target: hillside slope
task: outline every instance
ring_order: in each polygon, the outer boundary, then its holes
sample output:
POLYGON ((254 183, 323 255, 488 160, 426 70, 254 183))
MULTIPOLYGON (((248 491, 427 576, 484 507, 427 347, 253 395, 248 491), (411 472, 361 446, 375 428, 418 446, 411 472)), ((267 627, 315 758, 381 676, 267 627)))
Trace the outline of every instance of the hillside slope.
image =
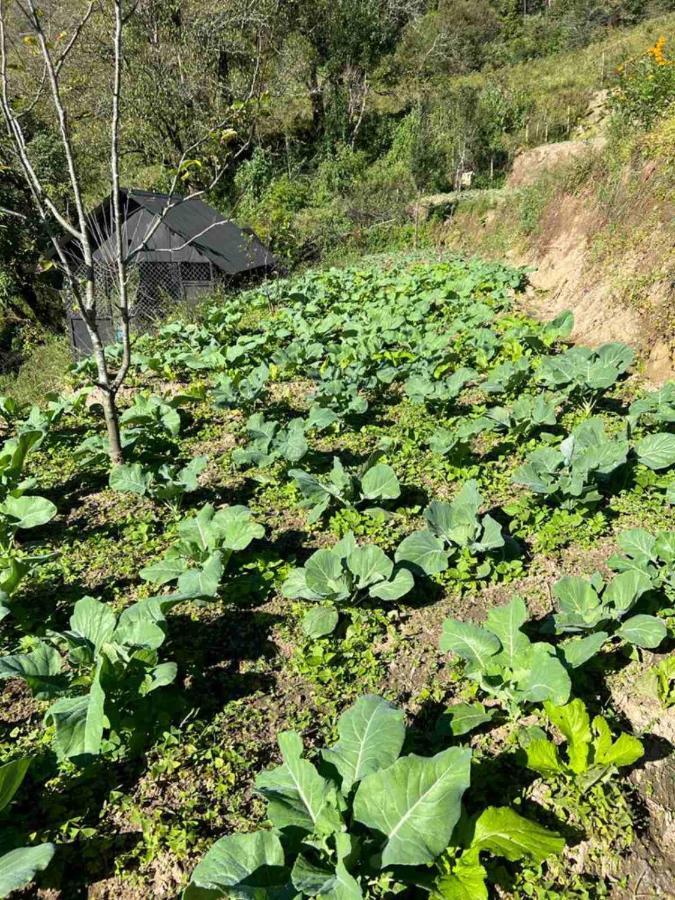
POLYGON ((568 308, 575 312, 575 338, 592 344, 610 340, 623 340, 636 347, 644 363, 646 376, 658 384, 675 374, 675 176, 675 116, 666 117, 657 129, 633 137, 630 141, 588 141, 583 152, 566 152, 560 143, 525 152, 514 163, 514 174, 507 186, 508 196, 498 200, 478 197, 460 205, 451 220, 440 227, 439 239, 444 245, 484 255, 496 256, 533 267, 528 302, 531 311, 548 317, 568 308))

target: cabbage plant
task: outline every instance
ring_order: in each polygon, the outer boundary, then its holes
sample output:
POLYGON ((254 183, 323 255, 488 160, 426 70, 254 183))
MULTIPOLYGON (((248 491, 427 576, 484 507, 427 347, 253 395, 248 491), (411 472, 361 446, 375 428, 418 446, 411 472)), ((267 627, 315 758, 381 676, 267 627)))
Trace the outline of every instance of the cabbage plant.
POLYGON ((543 641, 532 642, 522 629, 528 619, 527 607, 521 597, 514 597, 510 603, 490 609, 484 627, 452 618, 445 619, 440 645, 442 652, 452 652, 465 661, 464 674, 477 684, 482 695, 495 698, 511 717, 517 717, 526 705, 550 700, 558 705, 566 703, 571 692, 571 682, 566 666, 552 645, 543 641))
POLYGON ((317 404, 334 410, 343 418, 352 415, 356 416, 365 414, 369 407, 368 400, 363 394, 360 385, 355 381, 348 378, 343 372, 339 376, 335 373, 334 377, 323 377, 317 384, 310 398, 317 404))
POLYGON ((256 413, 249 417, 245 427, 250 439, 245 447, 235 449, 232 454, 232 462, 238 466, 267 466, 279 459, 296 462, 305 456, 309 449, 307 438, 307 431, 321 432, 336 422, 339 418, 332 410, 316 406, 311 408, 307 418, 296 417, 283 426, 273 420, 265 420, 263 413, 256 413))
POLYGON ((197 456, 184 466, 168 464, 150 466, 143 466, 140 462, 126 463, 113 467, 109 476, 109 487, 116 491, 150 497, 167 503, 173 506, 178 505, 185 494, 198 490, 199 486, 198 478, 208 463, 208 456, 197 456))
POLYGON ((85 760, 104 751, 107 736, 108 746, 114 745, 127 733, 143 735, 148 725, 143 721, 152 707, 142 701, 156 690, 173 682, 176 676, 176 664, 171 662, 160 662, 158 652, 166 637, 165 611, 167 604, 158 600, 140 601, 116 615, 109 606, 92 597, 84 597, 76 603, 70 619, 70 628, 63 632, 50 632, 47 639, 36 641, 30 651, 0 657, 0 678, 19 678, 24 680, 36 698, 42 700, 55 700, 45 713, 45 723, 54 727, 53 747, 59 759, 85 760))
MULTIPOLYGON (((500 524, 489 515, 481 515, 479 511, 484 501, 478 489, 478 483, 472 479, 465 483, 452 502, 432 501, 424 512, 427 528, 412 533, 403 540, 396 551, 396 561, 418 568, 427 575, 439 574, 448 568, 452 555, 464 549, 474 556, 481 556, 503 547, 505 543, 500 524)), ((479 569, 479 577, 489 572, 489 562, 484 570, 479 569)))
POLYGON ((0 620, 10 612, 10 600, 24 578, 40 563, 50 558, 51 554, 34 554, 17 545, 16 537, 18 532, 42 526, 53 519, 57 511, 56 506, 46 498, 28 493, 35 485, 34 479, 24 477, 24 467, 28 451, 40 441, 41 434, 38 430, 23 431, 16 437, 5 442, 0 448, 0 620))
POLYGON ((669 591, 675 591, 675 531, 661 531, 653 535, 644 529, 632 529, 619 534, 616 541, 624 555, 614 554, 608 561, 608 566, 616 572, 636 571, 647 577, 654 588, 664 587, 669 591))
POLYGON ((675 381, 669 381, 658 390, 646 394, 632 402, 629 408, 629 420, 633 426, 640 422, 650 425, 655 423, 661 425, 675 425, 675 381))
POLYGON ((592 721, 582 700, 576 699, 565 705, 557 706, 548 701, 544 703, 545 716, 564 738, 564 748, 552 740, 540 729, 529 729, 524 732, 522 741, 527 767, 535 771, 548 780, 560 779, 572 783, 583 793, 600 780, 604 780, 616 772, 618 768, 631 765, 644 755, 643 743, 634 736, 623 733, 615 740, 605 718, 598 715, 592 721))
POLYGON ((633 363, 635 355, 631 348, 621 343, 608 343, 596 349, 578 346, 571 348, 561 354, 545 357, 537 373, 538 380, 549 387, 585 397, 604 392, 615 384, 620 377, 625 374, 633 363))
POLYGON ((303 620, 303 628, 310 637, 318 637, 332 632, 337 627, 339 606, 356 604, 365 597, 387 601, 395 601, 406 595, 414 586, 414 578, 408 569, 395 565, 383 550, 374 544, 357 546, 353 533, 350 532, 332 548, 319 550, 312 554, 303 567, 292 570, 282 587, 282 593, 289 598, 320 602, 321 606, 307 613, 303 620))
MULTIPOLYGON (((9 848, 15 842, 13 833, 10 841, 3 840, 4 851, 0 857, 0 897, 7 897, 15 891, 28 885, 34 878, 37 873, 47 868, 55 852, 54 844, 46 843, 32 846, 9 848)), ((0 816, 6 810, 23 782, 31 762, 31 757, 21 757, 0 766, 0 816)), ((15 829, 6 829, 11 834, 15 829)))
POLYGON ((368 885, 385 873, 401 890, 406 886, 448 896, 487 897, 487 872, 480 864, 480 854, 488 853, 514 860, 526 858, 538 861, 563 849, 563 838, 507 808, 486 807, 465 827, 455 830, 462 812, 462 798, 470 784, 471 750, 454 746, 431 757, 400 755, 406 735, 404 713, 380 697, 366 694, 338 719, 338 743, 322 751, 317 766, 303 756, 302 739, 296 732, 283 732, 278 738, 283 763, 257 777, 255 790, 267 800, 267 815, 273 830, 231 835, 218 839, 195 869, 183 896, 185 900, 227 897, 282 896, 360 899, 369 895, 368 885), (442 859, 451 848, 463 862, 449 867, 442 859))
POLYGON ((491 407, 478 421, 482 422, 486 431, 493 431, 510 434, 514 437, 523 437, 542 427, 556 425, 556 406, 553 398, 542 394, 536 396, 524 394, 516 399, 510 407, 491 407))
POLYGON ((617 637, 638 647, 653 649, 663 641, 667 633, 666 625, 658 616, 642 614, 631 614, 641 597, 652 588, 652 581, 647 573, 635 569, 619 573, 606 584, 597 572, 589 580, 578 576, 566 576, 556 582, 553 588, 553 593, 559 603, 553 618, 557 634, 574 633, 594 633, 598 642, 603 638, 617 637))
POLYGON ((135 394, 132 405, 123 411, 120 417, 120 424, 130 430, 136 429, 160 435, 165 433, 173 437, 177 436, 181 429, 181 417, 175 399, 167 400, 158 396, 142 392, 135 394))
POLYGON ((481 390, 489 394, 512 394, 522 388, 528 382, 531 372, 531 360, 526 357, 522 357, 515 361, 506 361, 491 368, 487 373, 487 377, 480 385, 481 390))
POLYGON ((446 404, 456 399, 466 385, 477 378, 477 372, 473 369, 466 367, 461 367, 456 370, 447 378, 434 379, 425 375, 413 375, 404 382, 404 391, 408 398, 414 403, 446 404))
POLYGON ((237 370, 231 375, 223 374, 216 382, 211 392, 211 399, 216 406, 222 408, 230 408, 249 405, 260 399, 266 391, 270 373, 269 367, 264 363, 252 368, 246 375, 242 370, 237 370))
POLYGON ((610 475, 627 462, 629 451, 629 442, 623 437, 610 438, 606 435, 604 421, 597 416, 580 423, 557 447, 541 447, 528 455, 525 462, 514 473, 513 482, 528 488, 554 502, 564 509, 573 509, 578 505, 595 503, 601 499, 600 486, 610 475))
POLYGON ((247 548, 253 540, 264 536, 264 527, 254 520, 249 509, 240 505, 223 507, 217 510, 210 504, 206 504, 197 514, 185 518, 178 524, 178 538, 161 559, 141 569, 140 578, 159 586, 176 582, 178 596, 188 599, 213 598, 217 595, 223 575, 234 554, 247 548))
POLYGON ((25 416, 30 409, 30 404, 20 402, 10 396, 0 395, 0 418, 4 420, 7 425, 11 427, 25 416))
POLYGON ((401 495, 400 485, 393 469, 388 465, 379 461, 383 455, 382 451, 377 451, 368 458, 365 464, 353 472, 347 471, 338 457, 334 457, 331 472, 326 476, 316 476, 303 470, 291 469, 288 473, 304 497, 303 506, 309 509, 308 522, 312 523, 317 521, 332 507, 362 508, 367 503, 374 501, 384 501, 396 499, 401 495))

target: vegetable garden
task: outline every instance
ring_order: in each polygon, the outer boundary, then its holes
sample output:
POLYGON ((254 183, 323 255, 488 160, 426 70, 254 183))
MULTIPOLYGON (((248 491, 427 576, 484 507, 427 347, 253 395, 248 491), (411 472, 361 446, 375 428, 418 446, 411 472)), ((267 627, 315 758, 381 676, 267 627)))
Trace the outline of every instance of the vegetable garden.
POLYGON ((630 774, 666 753, 655 723, 675 705, 673 638, 675 586, 675 384, 645 391, 629 347, 612 343, 593 350, 569 345, 572 314, 539 324, 518 310, 525 273, 494 264, 458 259, 434 263, 411 261, 313 273, 215 301, 194 322, 173 322, 137 342, 121 420, 125 463, 110 470, 89 360, 73 370, 73 389, 30 409, 0 397, 0 583, 2 711, 0 897, 25 886, 25 896, 160 897, 431 897, 603 897, 625 885, 625 868, 645 818, 630 774), (652 720, 634 730, 618 697, 622 691, 653 711, 652 720))

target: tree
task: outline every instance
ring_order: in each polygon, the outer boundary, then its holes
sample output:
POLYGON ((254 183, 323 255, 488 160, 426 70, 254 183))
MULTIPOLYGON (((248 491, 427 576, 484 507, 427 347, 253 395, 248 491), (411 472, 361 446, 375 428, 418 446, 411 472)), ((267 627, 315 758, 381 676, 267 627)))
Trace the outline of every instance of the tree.
POLYGON ((165 207, 134 246, 126 246, 123 237, 123 212, 120 186, 121 135, 125 34, 138 6, 137 0, 96 0, 72 5, 64 12, 63 7, 37 7, 34 0, 0 0, 0 102, 16 169, 21 173, 42 227, 51 242, 54 259, 87 330, 97 367, 97 386, 100 391, 111 461, 118 465, 123 459, 117 400, 131 363, 131 306, 129 274, 135 258, 146 246, 172 207, 200 195, 215 184, 223 170, 217 164, 209 185, 181 198, 176 191, 202 145, 223 136, 224 120, 187 144, 178 158, 165 207), (121 360, 115 371, 107 359, 97 316, 98 297, 94 256, 94 228, 86 210, 83 187, 88 166, 97 164, 74 143, 66 77, 69 63, 87 28, 95 26, 108 36, 109 48, 103 59, 109 59, 109 87, 103 104, 108 116, 109 140, 107 191, 110 195, 109 232, 115 239, 112 279, 122 347, 121 360), (38 166, 26 131, 25 114, 37 107, 52 123, 63 155, 66 189, 60 195, 51 190, 38 166), (23 83, 9 77, 17 71, 24 74, 23 83))

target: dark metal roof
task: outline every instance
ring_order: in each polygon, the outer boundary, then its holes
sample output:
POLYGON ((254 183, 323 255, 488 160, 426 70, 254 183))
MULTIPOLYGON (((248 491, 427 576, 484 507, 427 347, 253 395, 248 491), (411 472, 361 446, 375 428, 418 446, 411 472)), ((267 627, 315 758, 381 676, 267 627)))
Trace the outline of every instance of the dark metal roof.
MULTIPOLYGON (((273 256, 252 231, 241 228, 198 198, 184 199, 178 196, 132 189, 122 189, 120 193, 125 222, 124 228, 127 251, 133 253, 139 246, 143 248, 134 256, 140 262, 209 261, 226 274, 233 275, 276 267, 276 262, 273 256), (162 220, 148 239, 148 233, 159 216, 162 220)), ((114 233, 112 227, 112 200, 109 196, 90 215, 92 235, 96 243, 95 259, 114 260, 114 233)))

